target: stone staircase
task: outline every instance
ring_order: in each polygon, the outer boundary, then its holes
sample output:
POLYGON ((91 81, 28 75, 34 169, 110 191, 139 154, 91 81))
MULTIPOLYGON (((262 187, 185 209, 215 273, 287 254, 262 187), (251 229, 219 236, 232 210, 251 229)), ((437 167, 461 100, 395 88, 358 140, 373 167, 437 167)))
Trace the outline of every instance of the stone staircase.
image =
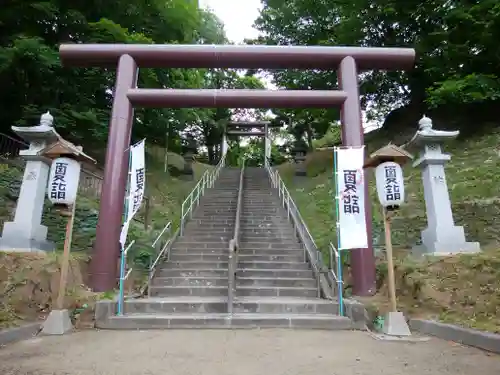
POLYGON ((113 329, 190 328, 227 328, 280 327, 334 329, 352 329, 351 319, 337 315, 338 305, 332 301, 319 298, 318 284, 309 265, 305 259, 304 249, 299 241, 275 191, 271 186, 265 168, 245 168, 240 230, 240 244, 233 315, 227 314, 228 288, 228 244, 233 235, 236 215, 240 168, 224 168, 213 188, 208 190, 185 228, 184 235, 176 240, 172 247, 169 259, 160 265, 150 285, 148 298, 125 300, 124 316, 115 316, 115 303, 101 304, 96 310, 97 327, 113 329))

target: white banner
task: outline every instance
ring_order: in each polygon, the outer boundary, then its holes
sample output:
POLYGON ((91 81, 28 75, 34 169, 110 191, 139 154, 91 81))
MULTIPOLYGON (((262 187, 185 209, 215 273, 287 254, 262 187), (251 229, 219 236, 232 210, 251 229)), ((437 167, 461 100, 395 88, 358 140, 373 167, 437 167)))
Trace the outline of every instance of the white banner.
POLYGON ((338 217, 340 239, 339 244, 339 249, 347 249, 368 248, 368 239, 365 218, 365 206, 364 187, 365 183, 363 170, 364 160, 364 146, 357 148, 335 148, 337 165, 336 164, 337 179, 338 217))
POLYGON ((265 155, 268 159, 269 158, 271 157, 271 139, 266 136, 265 139, 265 155))
POLYGON ((225 133, 223 134, 222 145, 222 156, 224 156, 226 155, 228 150, 228 146, 227 137, 225 133))
POLYGON ((130 147, 129 187, 126 198, 127 202, 127 210, 126 219, 121 231, 120 240, 121 245, 124 246, 126 241, 129 226, 133 216, 137 213, 141 206, 145 191, 145 141, 143 140, 130 147))

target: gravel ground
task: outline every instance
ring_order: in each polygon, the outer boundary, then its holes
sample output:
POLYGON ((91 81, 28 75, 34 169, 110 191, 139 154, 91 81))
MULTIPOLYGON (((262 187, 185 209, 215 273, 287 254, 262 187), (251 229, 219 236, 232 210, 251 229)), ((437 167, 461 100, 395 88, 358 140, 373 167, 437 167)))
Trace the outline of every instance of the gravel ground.
POLYGON ((181 375, 319 375, 403 375, 468 375, 472 374, 491 375, 500 375, 500 356, 432 338, 430 341, 412 343, 377 341, 364 332, 334 331, 308 331, 270 330, 175 330, 153 331, 86 331, 58 337, 39 337, 0 348, 0 375, 181 375))

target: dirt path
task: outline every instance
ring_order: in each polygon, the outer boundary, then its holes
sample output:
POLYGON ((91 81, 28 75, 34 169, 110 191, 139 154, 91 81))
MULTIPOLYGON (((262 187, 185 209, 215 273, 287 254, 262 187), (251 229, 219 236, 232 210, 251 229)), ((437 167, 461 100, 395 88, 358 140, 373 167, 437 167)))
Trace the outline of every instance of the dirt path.
POLYGON ((0 350, 0 374, 5 375, 188 375, 313 375, 375 375, 379 374, 388 375, 468 375, 472 374, 491 375, 500 375, 500 356, 494 355, 435 339, 426 342, 408 343, 383 342, 375 340, 363 332, 346 332, 271 330, 210 331, 206 330, 172 330, 168 331, 87 331, 60 337, 41 337, 8 346, 0 350))

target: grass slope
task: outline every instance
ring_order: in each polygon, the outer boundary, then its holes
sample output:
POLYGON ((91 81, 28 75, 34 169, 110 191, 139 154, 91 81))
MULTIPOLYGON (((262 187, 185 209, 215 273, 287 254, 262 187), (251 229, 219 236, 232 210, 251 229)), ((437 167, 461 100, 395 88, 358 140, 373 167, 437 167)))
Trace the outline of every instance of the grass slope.
MULTIPOLYGON (((500 303, 500 272, 499 261, 500 223, 497 219, 500 213, 500 199, 498 191, 500 184, 500 151, 498 147, 499 132, 465 141, 455 141, 445 147, 445 152, 452 154, 452 160, 446 165, 446 176, 456 225, 463 225, 468 241, 479 241, 486 251, 479 255, 455 257, 444 260, 431 259, 432 267, 424 261, 409 260, 407 249, 420 240, 420 231, 426 227, 426 220, 421 171, 410 166, 405 166, 406 202, 393 222, 393 242, 399 250, 399 275, 400 301, 409 314, 425 314, 445 320, 452 320, 462 324, 497 331, 500 324, 498 307, 500 303), (409 293, 411 283, 418 279, 414 294, 409 293)), ((333 209, 334 186, 332 182, 333 172, 333 151, 317 151, 308 156, 306 162, 308 178, 293 177, 294 164, 281 165, 279 169, 318 245, 325 251, 329 242, 335 243, 335 215, 333 209)), ((375 245, 383 249, 383 227, 380 208, 377 199, 373 174, 369 172, 375 245)), ((382 298, 373 298, 374 305, 383 310, 386 306, 381 301, 386 301, 384 263, 383 254, 380 254, 378 270, 379 277, 378 284, 382 298)), ((372 152, 383 143, 375 141, 367 146, 367 153, 372 152)))
MULTIPOLYGON (((0 253, 0 327, 13 325, 20 321, 38 319, 51 309, 52 301, 56 298, 59 274, 59 256, 63 246, 66 220, 51 208, 50 202, 46 201, 42 223, 48 226, 48 238, 56 243, 57 252, 44 257, 32 254, 0 253)), ((150 226, 146 232, 141 222, 134 222, 130 227, 128 241, 135 240, 137 244, 131 251, 131 261, 135 263, 133 268, 139 270, 139 275, 149 263, 149 258, 153 255, 151 245, 153 238, 171 220, 174 229, 178 226, 182 202, 203 174, 212 167, 201 163, 193 163, 194 178, 190 180, 174 177, 184 166, 183 158, 176 154, 169 153, 169 174, 164 172, 164 164, 148 152, 146 183, 147 195, 150 199, 150 226)), ((86 303, 90 305, 101 296, 89 292, 86 286, 86 268, 94 239, 98 216, 99 203, 96 194, 80 193, 77 203, 72 249, 72 269, 69 281, 66 303, 68 308, 73 310, 86 303)), ((0 162, 0 227, 6 221, 12 220, 23 172, 20 168, 0 162)), ((139 219, 144 219, 144 205, 139 214, 139 219)), ((91 319, 92 313, 87 313, 91 319)))

